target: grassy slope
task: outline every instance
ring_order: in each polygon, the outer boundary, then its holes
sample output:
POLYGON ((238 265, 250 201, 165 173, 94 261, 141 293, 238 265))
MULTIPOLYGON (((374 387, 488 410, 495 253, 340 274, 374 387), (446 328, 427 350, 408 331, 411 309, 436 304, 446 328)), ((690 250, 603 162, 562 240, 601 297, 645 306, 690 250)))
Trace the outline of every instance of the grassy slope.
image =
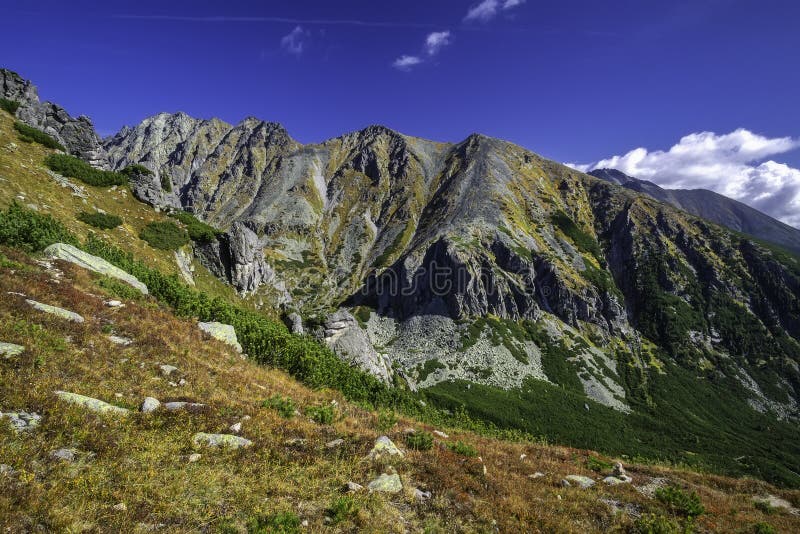
MULTIPOLYGON (((341 496, 339 487, 349 480, 365 483, 386 468, 363 459, 378 435, 376 414, 347 403, 337 392, 308 390, 283 373, 243 360, 225 346, 202 335, 192 321, 177 318, 150 298, 126 300, 124 309, 104 307, 102 290, 92 274, 62 263, 57 266, 65 273, 59 279, 17 251, 0 249, 5 256, 0 263, 0 333, 1 340, 24 344, 28 350, 16 360, 0 360, 0 408, 34 410, 44 415, 40 428, 21 436, 0 424, 0 458, 18 471, 13 477, 0 475, 0 526, 19 532, 40 524, 53 531, 89 529, 131 531, 138 524, 164 524, 165 531, 190 531, 244 525, 253 516, 289 510, 309 522, 311 532, 325 528, 326 509, 341 496), (210 405, 203 413, 139 414, 117 422, 57 402, 53 390, 76 391, 134 409, 148 394, 164 400, 192 400, 210 405), (338 403, 334 424, 319 425, 302 416, 285 421, 275 411, 259 407, 261 400, 276 394, 292 398, 299 407, 338 403), (197 431, 222 432, 245 415, 242 434, 255 442, 252 448, 239 452, 207 451, 193 448, 190 437, 197 431), (72 309, 88 319, 84 324, 71 323, 37 312, 7 291, 24 293, 35 299, 72 309), (71 465, 49 459, 50 450, 69 446, 96 456, 71 465), (188 384, 174 388, 159 372, 159 363, 174 364, 188 384), (135 340, 127 349, 107 341, 109 331, 135 340), (331 451, 323 444, 341 436, 346 444, 331 451), (203 456, 192 464, 186 457, 196 451, 203 456), (300 446, 286 443, 295 437, 308 440, 300 446), (122 501, 127 511, 112 509, 122 501)), ((450 430, 449 442, 461 440, 477 447, 487 471, 477 458, 465 458, 439 446, 424 452, 409 452, 406 458, 392 463, 406 484, 404 493, 390 498, 362 493, 354 497, 355 512, 330 530, 413 531, 489 531, 493 520, 504 533, 531 530, 581 532, 631 528, 633 520, 625 514, 615 516, 601 498, 634 504, 640 511, 666 513, 661 506, 632 487, 560 488, 557 481, 569 473, 597 475, 586 468, 590 452, 541 444, 504 442, 450 430), (433 500, 424 503, 413 499, 413 486, 433 491, 433 500), (546 474, 540 479, 527 478, 537 470, 546 474)), ((755 480, 736 480, 655 466, 635 465, 628 468, 638 486, 660 476, 698 492, 709 513, 699 519, 700 528, 727 531, 764 521, 786 531, 800 529, 800 518, 779 512, 767 515, 753 506, 750 496, 772 492, 800 505, 800 491, 782 491, 755 480)), ((400 445, 405 427, 425 428, 417 422, 401 418, 387 433, 400 445)))

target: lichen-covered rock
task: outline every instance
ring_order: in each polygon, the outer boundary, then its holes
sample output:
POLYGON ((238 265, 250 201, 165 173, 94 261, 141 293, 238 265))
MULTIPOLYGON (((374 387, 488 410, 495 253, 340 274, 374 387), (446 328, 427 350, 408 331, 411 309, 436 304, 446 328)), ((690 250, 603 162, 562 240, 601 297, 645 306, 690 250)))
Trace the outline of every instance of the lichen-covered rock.
POLYGON ((143 402, 140 409, 141 413, 150 413, 156 411, 161 405, 160 401, 153 397, 146 397, 143 402))
POLYGON ((4 419, 7 420, 15 431, 20 432, 32 430, 38 426, 41 420, 41 415, 31 412, 20 411, 18 412, 0 412, 0 420, 4 419))
POLYGON ((396 456, 403 457, 404 455, 402 451, 386 436, 381 436, 376 441, 372 449, 369 454, 369 458, 376 459, 383 457, 396 456))
POLYGON ((21 354, 25 351, 25 347, 20 345, 12 344, 13 343, 0 342, 0 354, 3 358, 8 359, 15 357, 21 354))
POLYGON ((368 484, 368 489, 373 492, 396 493, 402 491, 403 487, 399 475, 395 474, 389 474, 383 473, 368 484))
POLYGON ((114 335, 109 335, 108 338, 111 342, 117 345, 124 346, 129 346, 134 342, 130 338, 114 335))
POLYGON ((144 294, 148 294, 148 290, 146 286, 135 277, 105 260, 85 252, 71 245, 63 243, 57 243, 47 247, 44 252, 46 256, 54 259, 58 259, 69 262, 91 271, 120 280, 132 286, 144 294))
POLYGON ((202 410, 206 405, 202 403, 197 403, 182 401, 163 402, 163 407, 168 411, 178 411, 182 410, 193 411, 202 410))
POLYGON ((56 450, 51 451, 49 455, 51 459, 70 463, 75 462, 78 457, 78 450, 71 448, 61 448, 56 450))
POLYGON ((376 351, 371 343, 367 334, 361 327, 353 315, 346 310, 341 309, 328 316, 324 324, 324 341, 339 357, 373 375, 386 383, 390 383, 392 374, 391 363, 388 358, 376 351))
POLYGON ((100 400, 86 396, 74 393, 62 391, 56 391, 55 393, 59 399, 69 403, 77 405, 97 413, 119 416, 127 416, 130 412, 128 409, 116 406, 100 400))
POLYGON ((199 322, 198 327, 205 332, 214 338, 235 348, 237 352, 242 353, 242 348, 238 341, 237 335, 233 326, 217 322, 199 322))
POLYGON ((195 434, 192 439, 193 443, 196 445, 201 445, 214 448, 221 447, 235 449, 244 448, 252 446, 252 441, 239 436, 228 434, 213 434, 200 432, 195 434))
POLYGON ((595 482, 592 478, 580 475, 568 475, 565 479, 568 483, 577 485, 583 489, 587 489, 593 486, 595 482))
POLYGON ((46 304, 30 299, 26 299, 26 302, 35 309, 42 312, 54 315, 63 319, 79 323, 83 323, 84 319, 82 316, 74 312, 58 307, 46 304))

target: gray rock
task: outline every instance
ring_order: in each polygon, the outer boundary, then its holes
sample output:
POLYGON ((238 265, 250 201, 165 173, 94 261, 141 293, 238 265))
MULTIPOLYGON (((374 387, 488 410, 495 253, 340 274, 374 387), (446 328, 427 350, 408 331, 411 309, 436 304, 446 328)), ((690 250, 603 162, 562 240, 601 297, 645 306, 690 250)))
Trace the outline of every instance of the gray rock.
POLYGON ((140 409, 141 413, 150 413, 156 411, 161 405, 160 401, 153 397, 146 397, 143 402, 140 409))
POLYGON ((595 484, 594 480, 588 477, 580 475, 568 475, 565 479, 565 481, 571 484, 575 484, 584 489, 590 488, 595 484))
POLYGON ((372 481, 368 485, 368 489, 372 492, 397 493, 401 491, 403 487, 399 475, 395 474, 388 474, 384 473, 372 481))
POLYGON ((296 312, 291 312, 293 313, 288 314, 287 318, 290 324, 290 330, 295 334, 304 334, 304 329, 302 317, 296 312))
POLYGON ((202 456, 198 453, 192 453, 187 458, 189 463, 194 463, 200 460, 202 456))
POLYGON ((403 458, 404 454, 387 436, 381 436, 376 441, 368 456, 372 459, 378 459, 382 457, 398 456, 403 458))
POLYGON ((229 427, 230 432, 237 433, 241 432, 242 427, 242 423, 241 422, 238 422, 233 424, 229 427))
POLYGON ((45 255, 51 258, 69 262, 91 271, 117 279, 130 285, 144 294, 148 294, 148 288, 135 277, 126 272, 105 260, 87 253, 71 245, 63 243, 57 243, 47 247, 44 251, 45 255))
POLYGON ((178 411, 183 410, 194 411, 203 409, 206 405, 202 403, 197 403, 181 401, 163 402, 163 407, 168 411, 178 411))
POLYGON ((415 500, 422 501, 429 500, 433 494, 429 491, 423 491, 418 488, 414 488, 414 496, 415 500))
POLYGON ((362 329, 353 315, 346 310, 340 309, 325 320, 324 327, 324 341, 339 357, 375 376, 388 384, 392 375, 391 362, 374 349, 366 332, 362 329))
POLYGON ((220 447, 234 449, 244 448, 252 446, 253 442, 242 437, 228 434, 217 434, 201 433, 203 432, 194 434, 192 440, 195 445, 202 445, 214 448, 220 447))
POLYGON ((21 432, 33 430, 38 426, 41 420, 41 415, 31 412, 20 411, 18 412, 0 412, 0 420, 6 418, 16 432, 21 432))
POLYGON ((173 252, 182 277, 186 283, 194 287, 195 283, 192 272, 193 269, 191 261, 191 255, 187 253, 184 249, 180 249, 173 252))
POLYGON ((134 342, 130 338, 114 335, 109 335, 108 338, 112 343, 123 346, 129 346, 134 342))
POLYGON ((123 512, 127 511, 127 507, 125 503, 121 502, 112 507, 113 511, 123 512))
POLYGON ((82 395, 63 391, 55 391, 58 398, 66 402, 80 406, 94 412, 104 414, 118 416, 127 416, 130 412, 129 410, 121 407, 115 406, 100 400, 82 395))
POLYGON ((344 439, 339 438, 326 443, 326 448, 331 449, 337 448, 345 443, 344 439))
POLYGON ((545 476, 544 473, 540 472, 537 471, 532 474, 528 475, 529 478, 534 479, 540 478, 545 476))
POLYGON ((82 316, 74 312, 58 307, 38 302, 30 299, 26 299, 26 302, 35 309, 42 312, 54 315, 60 318, 79 323, 83 323, 84 319, 82 316))
POLYGON ((158 366, 164 376, 169 376, 173 373, 179 369, 175 366, 167 364, 163 364, 158 366))
POLYGON ((613 486, 623 484, 627 482, 619 478, 612 476, 607 476, 601 480, 608 485, 613 486))
POLYGON ((356 483, 351 481, 348 481, 344 488, 343 488, 345 492, 350 493, 354 493, 360 491, 364 489, 362 485, 356 483))
POLYGON ((71 463, 76 461, 78 457, 78 452, 76 449, 68 448, 59 448, 61 449, 54 450, 50 452, 50 458, 56 460, 71 463))
POLYGON ((13 343, 0 342, 0 356, 2 356, 6 359, 11 359, 9 358, 15 357, 21 354, 25 351, 25 347, 20 345, 12 344, 13 343))
POLYGON ((199 322, 198 327, 212 337, 233 347, 236 351, 240 353, 242 352, 242 348, 238 341, 237 335, 233 326, 217 322, 199 322))
POLYGON ((16 472, 16 471, 12 466, 5 464, 0 464, 0 476, 13 476, 16 472))
POLYGON ((114 308, 123 307, 124 307, 124 305, 121 301, 117 300, 110 300, 105 302, 106 306, 114 308))

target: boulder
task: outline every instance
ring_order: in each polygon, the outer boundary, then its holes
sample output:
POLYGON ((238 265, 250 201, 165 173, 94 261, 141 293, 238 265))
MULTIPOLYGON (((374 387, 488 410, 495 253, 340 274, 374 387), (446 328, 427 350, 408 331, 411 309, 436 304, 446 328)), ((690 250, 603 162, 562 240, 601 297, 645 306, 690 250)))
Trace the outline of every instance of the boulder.
POLYGON ((403 487, 399 475, 395 474, 388 474, 384 473, 368 484, 368 489, 372 492, 397 493, 401 491, 403 487))
POLYGON ((396 456, 403 457, 404 455, 402 451, 386 436, 381 436, 376 441, 372 449, 369 454, 369 458, 376 459, 386 456, 396 456))
POLYGON ((55 391, 58 398, 66 402, 77 405, 97 413, 124 416, 128 415, 131 412, 127 409, 113 405, 97 399, 74 393, 62 391, 55 391))
POLYGON ((346 310, 341 309, 325 318, 323 337, 325 342, 340 358, 385 382, 389 384, 393 375, 391 361, 384 355, 377 352, 370 341, 367 332, 363 330, 354 316, 346 310))
POLYGON ((146 286, 135 277, 126 272, 103 259, 85 252, 71 245, 63 243, 56 243, 46 248, 44 252, 48 257, 69 262, 91 271, 120 280, 130 285, 144 294, 148 294, 148 290, 146 286))
POLYGON ((7 419, 15 431, 18 432, 28 431, 33 429, 38 426, 41 420, 41 415, 31 412, 19 411, 21 412, 0 412, 0 419, 7 419))
POLYGON ((568 486, 573 484, 577 485, 583 489, 586 489, 591 487, 596 483, 592 478, 580 475, 568 475, 564 481, 566 481, 568 486))
POLYGON ((242 353, 242 348, 238 341, 237 335, 233 326, 217 322, 198 322, 198 327, 212 337, 235 348, 237 352, 242 353))
POLYGON ((10 343, 0 342, 0 356, 2 356, 6 359, 11 359, 9 358, 15 357, 21 354, 25 351, 25 347, 23 346, 10 343))
POLYGON ((221 447, 235 449, 250 447, 253 443, 249 440, 236 435, 224 434, 213 434, 201 432, 195 434, 192 439, 193 443, 196 445, 201 445, 214 448, 221 447))
POLYGON ((140 409, 142 413, 150 413, 156 411, 161 405, 160 401, 153 397, 146 397, 143 402, 140 409))
POLYGON ((79 323, 83 323, 84 319, 82 316, 74 312, 61 308, 38 302, 30 299, 26 299, 26 302, 35 309, 42 312, 51 314, 64 319, 79 323))

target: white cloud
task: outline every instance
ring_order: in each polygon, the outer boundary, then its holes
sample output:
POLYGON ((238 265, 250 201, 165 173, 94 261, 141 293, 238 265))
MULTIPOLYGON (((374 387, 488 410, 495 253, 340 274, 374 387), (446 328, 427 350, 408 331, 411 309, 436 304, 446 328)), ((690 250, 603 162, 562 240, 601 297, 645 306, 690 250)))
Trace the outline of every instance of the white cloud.
POLYGON ((426 37, 425 46, 426 51, 429 56, 434 56, 444 47, 450 44, 450 39, 451 35, 450 31, 442 31, 440 32, 435 32, 431 33, 426 37))
POLYGON ((409 70, 423 62, 418 56, 407 55, 403 55, 394 61, 392 65, 396 68, 400 70, 409 70))
POLYGON ((745 203, 793 226, 800 227, 800 170, 767 158, 800 148, 800 140, 789 137, 769 138, 741 128, 727 134, 719 135, 712 132, 693 133, 684 137, 667 151, 660 150, 650 151, 643 147, 587 165, 567 164, 583 172, 597 168, 614 168, 634 177, 649 180, 667 188, 702 188, 712 190, 745 203))
POLYGON ((495 17, 499 10, 509 10, 524 4, 526 0, 484 0, 469 9, 464 19, 466 21, 474 21, 487 22, 495 17))
POLYGON ((302 26, 298 25, 288 34, 283 37, 280 42, 282 48, 288 52, 295 55, 301 55, 307 46, 307 41, 310 36, 310 32, 304 29, 302 26))

